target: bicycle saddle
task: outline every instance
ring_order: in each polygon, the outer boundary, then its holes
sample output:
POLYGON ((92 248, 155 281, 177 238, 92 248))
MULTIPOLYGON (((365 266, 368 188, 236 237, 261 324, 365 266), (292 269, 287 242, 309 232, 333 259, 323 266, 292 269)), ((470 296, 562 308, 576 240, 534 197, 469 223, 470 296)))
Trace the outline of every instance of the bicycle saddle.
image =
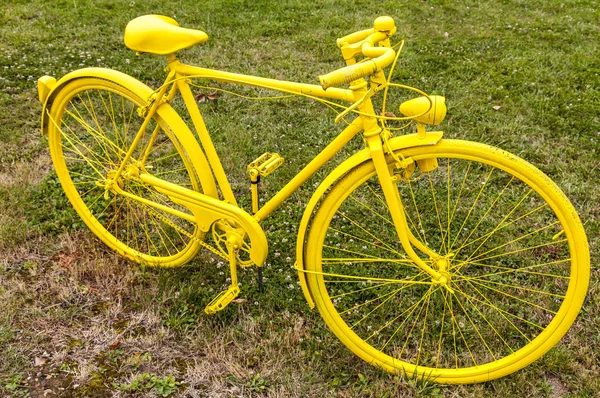
POLYGON ((163 55, 167 55, 194 45, 203 43, 208 40, 207 34, 201 31, 191 29, 181 28, 175 20, 169 17, 158 15, 144 15, 131 20, 127 25, 125 30, 124 39, 125 45, 129 48, 140 53, 149 53, 163 55))

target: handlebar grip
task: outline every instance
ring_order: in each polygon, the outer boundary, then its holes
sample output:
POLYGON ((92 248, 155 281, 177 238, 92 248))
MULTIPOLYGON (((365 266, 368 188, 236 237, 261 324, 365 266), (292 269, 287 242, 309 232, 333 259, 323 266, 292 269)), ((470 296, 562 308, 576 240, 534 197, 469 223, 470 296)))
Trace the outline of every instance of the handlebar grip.
POLYGON ((372 60, 368 60, 368 61, 361 63, 348 66, 329 73, 324 75, 320 75, 319 79, 321 86, 325 89, 332 87, 338 87, 374 73, 378 70, 377 64, 372 60))

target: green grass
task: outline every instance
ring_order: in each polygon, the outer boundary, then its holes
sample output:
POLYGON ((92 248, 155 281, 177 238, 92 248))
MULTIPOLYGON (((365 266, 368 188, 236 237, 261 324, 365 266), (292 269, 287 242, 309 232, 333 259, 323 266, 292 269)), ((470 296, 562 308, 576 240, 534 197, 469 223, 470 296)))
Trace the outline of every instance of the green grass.
MULTIPOLYGON (((162 393, 183 397, 186 391, 202 396, 485 396, 593 397, 599 389, 600 305, 598 294, 599 173, 598 146, 600 139, 600 14, 597 1, 423 1, 419 2, 257 1, 232 2, 78 1, 0 1, 0 348, 0 390, 3 396, 40 396, 47 388, 64 396, 97 396, 162 393), (226 285, 226 266, 204 253, 186 266, 175 270, 143 269, 109 252, 81 224, 64 197, 52 169, 47 144, 39 132, 40 108, 34 81, 45 73, 57 77, 83 66, 102 66, 118 69, 157 88, 163 78, 164 58, 151 56, 137 57, 122 44, 123 30, 128 20, 148 12, 174 16, 181 25, 207 31, 209 42, 181 53, 181 59, 198 65, 276 78, 317 83, 317 76, 343 66, 334 39, 371 25, 375 16, 392 15, 406 44, 396 72, 396 81, 447 97, 448 117, 441 127, 447 137, 474 140, 499 146, 530 161, 556 181, 577 208, 588 235, 592 257, 591 286, 581 314, 566 337, 539 361, 508 377, 480 385, 453 387, 390 376, 357 359, 329 332, 316 311, 307 309, 294 272, 295 231, 310 194, 332 166, 316 175, 264 224, 271 247, 265 270, 266 292, 258 293, 255 269, 241 270, 242 300, 212 318, 203 315, 203 307, 226 285)), ((269 102, 242 100, 225 95, 200 105, 232 182, 242 204, 249 204, 245 165, 265 151, 276 151, 290 161, 264 180, 263 193, 267 198, 339 132, 332 113, 316 103, 298 99, 269 102)), ((358 140, 350 146, 356 150, 363 144, 358 140)))

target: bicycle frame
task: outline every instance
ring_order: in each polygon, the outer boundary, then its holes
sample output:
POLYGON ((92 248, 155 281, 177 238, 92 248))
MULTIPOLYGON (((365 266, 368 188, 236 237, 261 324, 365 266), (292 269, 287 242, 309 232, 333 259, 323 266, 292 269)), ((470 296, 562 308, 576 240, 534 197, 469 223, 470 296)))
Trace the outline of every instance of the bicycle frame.
MULTIPOLYGON (((132 153, 135 146, 143 134, 154 112, 163 101, 170 102, 179 90, 208 160, 211 169, 204 172, 213 174, 228 206, 207 201, 193 205, 190 191, 148 175, 142 175, 141 178, 192 211, 197 220, 205 220, 200 229, 207 231, 210 224, 220 218, 219 213, 228 214, 243 225, 253 244, 264 245, 263 256, 251 251, 251 258, 259 266, 266 259, 267 245, 263 234, 258 233, 253 221, 260 223, 276 209, 353 138, 362 131, 373 161, 400 240, 409 257, 438 283, 445 285, 446 277, 423 261, 411 246, 414 246, 438 263, 438 269, 443 271, 445 260, 424 245, 409 230, 395 182, 393 170, 389 170, 385 155, 386 149, 381 135, 383 131, 375 117, 375 113, 370 97, 365 98, 368 90, 364 81, 347 89, 331 88, 325 90, 319 86, 220 71, 183 64, 178 61, 173 53, 168 56, 169 66, 169 74, 156 95, 152 97, 148 105, 150 109, 133 143, 128 155, 132 153), (317 97, 342 100, 355 104, 360 115, 351 123, 275 195, 254 214, 252 221, 248 221, 240 208, 238 212, 231 209, 238 207, 235 197, 187 81, 191 77, 208 79, 262 88, 295 94, 306 94, 317 97), (211 214, 206 214, 206 205, 213 207, 211 214), (250 230, 254 230, 254 239, 250 230)), ((119 174, 129 160, 127 155, 119 169, 119 174)), ((419 135, 424 136, 424 130, 419 135)))
MULTIPOLYGON (((323 90, 320 86, 276 80, 213 70, 181 64, 173 58, 168 66, 174 75, 170 80, 175 82, 169 94, 170 99, 174 96, 177 90, 181 93, 203 148, 206 153, 219 187, 223 193, 224 199, 232 203, 236 203, 227 179, 213 145, 190 89, 184 77, 204 78, 296 94, 304 94, 331 99, 339 99, 353 103, 361 99, 366 92, 365 88, 356 90, 344 89, 333 89, 323 90)), ((358 118, 356 122, 349 125, 307 165, 274 196, 253 215, 259 222, 263 220, 277 208, 307 180, 363 129, 363 118, 358 118)), ((165 83, 169 85, 169 76, 165 83)))

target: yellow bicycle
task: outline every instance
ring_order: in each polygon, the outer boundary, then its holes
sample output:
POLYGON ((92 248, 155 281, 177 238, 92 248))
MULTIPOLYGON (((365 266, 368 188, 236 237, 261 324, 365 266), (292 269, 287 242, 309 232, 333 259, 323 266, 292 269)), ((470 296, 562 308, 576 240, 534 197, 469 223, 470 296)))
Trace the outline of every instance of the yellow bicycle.
POLYGON ((442 139, 442 131, 427 131, 426 125, 438 125, 446 115, 444 99, 390 81, 401 48, 389 44, 396 29, 392 17, 377 17, 372 28, 350 34, 336 41, 347 66, 320 77, 320 86, 225 72, 182 64, 174 53, 209 39, 203 31, 182 28, 171 18, 149 14, 130 21, 125 32, 125 44, 136 52, 165 55, 168 61, 166 81, 155 91, 130 76, 108 69, 88 68, 75 71, 57 80, 47 75, 38 80, 39 99, 43 103, 42 130, 48 135, 52 159, 63 189, 83 221, 105 244, 133 261, 154 266, 175 267, 190 261, 203 246, 229 261, 232 285, 208 303, 205 311, 213 315, 238 295, 237 266, 263 266, 269 246, 260 223, 352 139, 361 133, 365 147, 342 162, 323 180, 308 203, 298 229, 296 264, 303 292, 311 308, 316 306, 332 332, 359 357, 390 372, 433 379, 441 383, 473 383, 501 377, 524 367, 548 351, 566 333, 582 306, 589 279, 589 251, 585 232, 573 206, 557 186, 538 169, 511 153, 480 143, 442 139), (194 79, 206 79, 255 87, 316 99, 341 110, 336 119, 348 126, 261 208, 258 196, 259 180, 279 167, 284 160, 276 153, 266 153, 247 166, 252 189, 252 211, 240 208, 209 135, 191 89, 194 79), (407 88, 420 95, 400 104, 401 118, 386 110, 389 88, 407 88), (401 122, 416 125, 416 132, 395 136, 393 126, 401 122), (191 126, 175 111, 174 101, 184 102, 191 126), (382 111, 375 112, 374 99, 382 101, 382 111))

